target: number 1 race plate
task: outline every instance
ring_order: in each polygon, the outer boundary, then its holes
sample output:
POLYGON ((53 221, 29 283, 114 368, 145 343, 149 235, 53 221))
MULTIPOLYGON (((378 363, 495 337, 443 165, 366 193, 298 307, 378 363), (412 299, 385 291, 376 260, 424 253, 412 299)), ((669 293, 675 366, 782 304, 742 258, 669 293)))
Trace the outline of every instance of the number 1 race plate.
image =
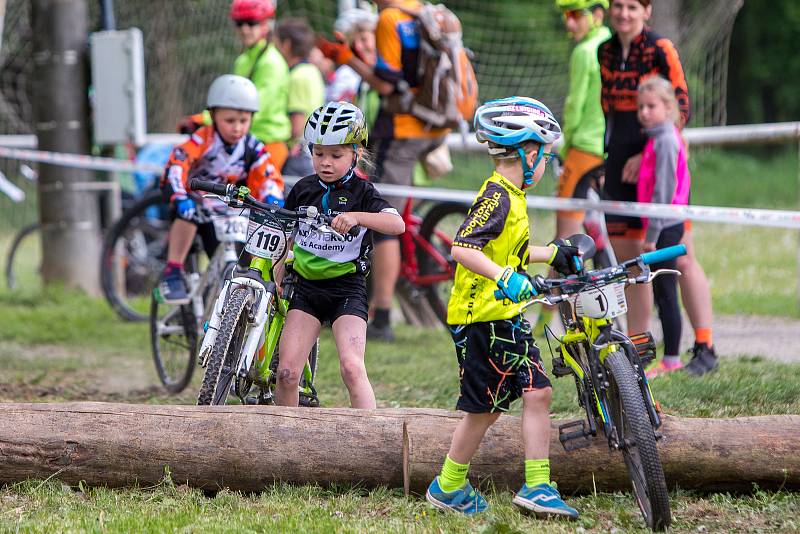
POLYGON ((582 291, 576 296, 575 309, 576 316, 600 319, 612 319, 627 312, 627 305, 624 292, 625 286, 623 282, 598 288, 582 291))
POLYGON ((274 259, 279 258, 283 255, 286 244, 286 234, 284 229, 280 222, 272 218, 267 217, 255 210, 251 210, 249 223, 247 230, 247 239, 245 247, 246 251, 256 256, 267 259, 274 259))
POLYGON ((247 236, 248 218, 243 216, 233 215, 225 215, 212 218, 217 239, 221 242, 244 242, 247 236))

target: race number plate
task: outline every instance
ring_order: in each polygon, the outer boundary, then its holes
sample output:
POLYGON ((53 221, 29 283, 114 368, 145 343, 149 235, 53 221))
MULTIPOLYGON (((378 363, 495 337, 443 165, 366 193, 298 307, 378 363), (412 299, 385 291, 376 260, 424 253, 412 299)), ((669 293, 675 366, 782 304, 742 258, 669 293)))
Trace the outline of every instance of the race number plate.
POLYGON ((221 216, 216 216, 212 218, 217 239, 221 242, 244 242, 247 237, 248 221, 247 217, 236 215, 225 215, 221 216))
POLYGON ((577 316, 599 319, 612 319, 627 312, 627 305, 624 291, 625 287, 625 283, 617 283, 599 288, 582 291, 577 295, 575 305, 575 312, 577 316))
POLYGON ((267 217, 254 210, 251 212, 247 230, 247 239, 245 247, 246 251, 256 256, 267 259, 273 259, 280 258, 283 254, 286 246, 287 236, 284 226, 279 221, 267 217))

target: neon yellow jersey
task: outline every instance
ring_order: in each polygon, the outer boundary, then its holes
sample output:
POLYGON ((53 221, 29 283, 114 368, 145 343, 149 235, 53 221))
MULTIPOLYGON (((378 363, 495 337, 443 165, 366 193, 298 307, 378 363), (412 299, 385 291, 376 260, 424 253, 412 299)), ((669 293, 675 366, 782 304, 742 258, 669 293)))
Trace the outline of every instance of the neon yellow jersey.
MULTIPOLYGON (((526 272, 529 260, 529 224, 525 193, 501 175, 495 173, 484 183, 465 220, 456 234, 453 245, 482 251, 486 256, 501 267, 510 266, 519 272, 526 272)), ((456 269, 454 284, 448 306, 447 322, 452 325, 508 319, 519 315, 522 303, 515 304, 508 300, 496 300, 493 293, 497 288, 495 281, 472 272, 459 263, 456 269)))
POLYGON ((291 126, 288 113, 289 73, 288 65, 283 57, 273 44, 268 44, 263 40, 248 49, 235 60, 233 74, 250 78, 258 90, 259 98, 259 111, 254 114, 250 131, 257 139, 266 144, 278 141, 288 141, 291 136, 291 126))

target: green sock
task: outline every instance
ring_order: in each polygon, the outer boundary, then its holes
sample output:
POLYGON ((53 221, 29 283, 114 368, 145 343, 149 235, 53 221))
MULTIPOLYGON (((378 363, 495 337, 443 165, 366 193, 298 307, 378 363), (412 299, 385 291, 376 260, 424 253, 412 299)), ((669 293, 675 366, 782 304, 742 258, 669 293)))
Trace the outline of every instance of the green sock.
POLYGON ((536 460, 530 459, 525 461, 525 474, 526 486, 531 487, 542 484, 550 484, 550 464, 549 459, 536 460))
POLYGON ((439 476, 439 485, 444 492, 452 492, 465 486, 467 474, 469 469, 469 464, 460 464, 452 460, 448 455, 446 458, 439 476))

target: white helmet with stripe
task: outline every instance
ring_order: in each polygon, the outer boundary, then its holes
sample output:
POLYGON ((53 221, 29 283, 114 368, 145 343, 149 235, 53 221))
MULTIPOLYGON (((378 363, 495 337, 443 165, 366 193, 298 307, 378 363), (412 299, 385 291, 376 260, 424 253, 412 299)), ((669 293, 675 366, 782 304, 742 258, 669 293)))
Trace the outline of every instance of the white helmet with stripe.
POLYGON ((322 145, 326 146, 350 144, 360 144, 366 147, 368 135, 365 118, 361 110, 353 104, 346 102, 329 102, 312 112, 306 122, 304 133, 304 141, 311 145, 322 145))

